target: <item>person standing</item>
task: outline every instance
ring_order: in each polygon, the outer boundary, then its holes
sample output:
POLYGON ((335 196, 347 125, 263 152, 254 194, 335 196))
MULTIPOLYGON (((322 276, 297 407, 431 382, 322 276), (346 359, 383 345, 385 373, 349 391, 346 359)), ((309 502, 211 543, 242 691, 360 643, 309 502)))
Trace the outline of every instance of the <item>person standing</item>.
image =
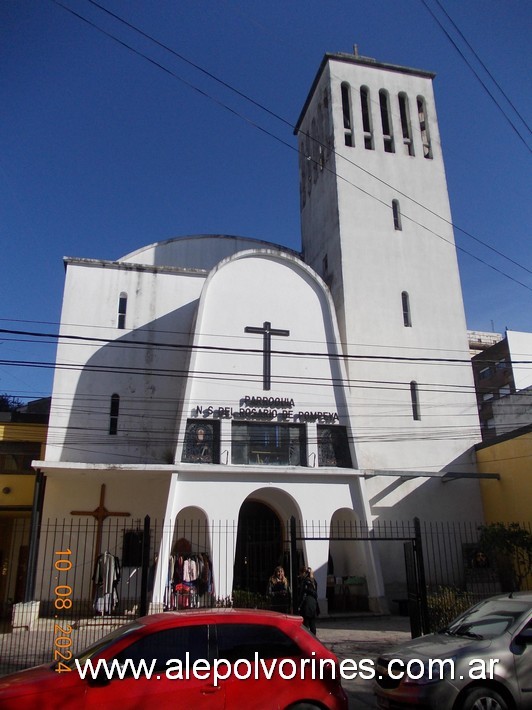
POLYGON ((290 602, 290 590, 288 581, 285 575, 284 568, 278 565, 269 579, 267 593, 270 599, 271 610, 277 611, 283 613, 288 613, 290 602))
POLYGON ((305 567, 301 569, 298 581, 298 611, 303 617, 303 624, 316 636, 316 620, 320 613, 318 601, 317 584, 311 567, 305 567))

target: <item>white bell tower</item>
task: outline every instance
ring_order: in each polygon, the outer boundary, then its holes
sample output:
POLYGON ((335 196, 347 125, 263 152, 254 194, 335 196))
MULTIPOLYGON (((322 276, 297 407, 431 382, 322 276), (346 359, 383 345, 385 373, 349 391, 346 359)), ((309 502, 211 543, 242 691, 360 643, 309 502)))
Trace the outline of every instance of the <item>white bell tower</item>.
POLYGON ((386 64, 360 56, 328 53, 323 59, 295 129, 299 143, 303 259, 329 284, 335 304, 348 370, 358 467, 371 469, 439 471, 472 456, 462 456, 478 439, 478 424, 461 288, 433 89, 434 74, 421 70, 386 64))

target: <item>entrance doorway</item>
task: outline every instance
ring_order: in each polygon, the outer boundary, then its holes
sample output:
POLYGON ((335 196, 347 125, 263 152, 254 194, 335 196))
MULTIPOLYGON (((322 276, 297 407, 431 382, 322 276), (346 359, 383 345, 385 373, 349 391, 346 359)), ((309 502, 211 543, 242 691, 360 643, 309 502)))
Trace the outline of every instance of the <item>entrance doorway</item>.
POLYGON ((277 514, 267 505, 259 501, 247 500, 242 505, 239 515, 235 559, 233 588, 265 595, 269 578, 277 565, 284 564, 283 553, 283 527, 277 514))
POLYGON ((11 616, 12 604, 24 601, 28 561, 28 545, 31 519, 29 514, 17 513, 17 517, 9 512, 5 512, 0 515, 0 618, 7 618, 11 616))

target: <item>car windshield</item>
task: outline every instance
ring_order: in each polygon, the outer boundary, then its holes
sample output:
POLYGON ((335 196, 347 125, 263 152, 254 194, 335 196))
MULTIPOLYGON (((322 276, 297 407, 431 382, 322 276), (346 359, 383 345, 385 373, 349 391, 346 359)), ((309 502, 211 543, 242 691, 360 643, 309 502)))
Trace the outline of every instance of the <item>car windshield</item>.
POLYGON ((88 659, 91 659, 111 644, 138 629, 141 628, 141 624, 134 621, 126 625, 123 625, 106 635, 84 650, 65 664, 74 669, 76 658, 82 667, 88 659))
POLYGON ((531 609, 530 603, 513 600, 508 598, 486 601, 474 607, 451 623, 448 627, 442 629, 442 633, 473 638, 491 639, 500 636, 516 623, 523 615, 531 609))

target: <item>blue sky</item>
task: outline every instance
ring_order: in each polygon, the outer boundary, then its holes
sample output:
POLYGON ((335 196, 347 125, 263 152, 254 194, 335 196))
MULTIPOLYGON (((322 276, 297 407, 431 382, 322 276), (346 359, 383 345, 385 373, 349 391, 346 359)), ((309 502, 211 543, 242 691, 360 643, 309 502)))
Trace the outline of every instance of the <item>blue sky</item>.
MULTIPOLYGON (((87 0, 60 0, 63 4, 173 73, 170 74, 49 0, 0 0, 0 227, 3 260, 0 329, 56 333, 64 280, 63 255, 113 260, 148 243, 181 235, 201 233, 237 234, 265 239, 297 249, 300 244, 299 201, 296 141, 289 126, 263 111, 116 20, 87 0)), ((314 0, 288 2, 276 0, 101 0, 103 6, 293 124, 298 116, 324 52, 351 52, 356 43, 361 54, 387 62, 435 71, 436 99, 456 238, 460 265, 467 320, 469 329, 532 331, 532 243, 529 236, 531 135, 513 108, 530 123, 531 93, 530 86, 532 3, 525 0, 419 0, 314 0), (505 117, 426 8, 435 13, 505 111, 505 117), (442 11, 442 5, 514 105, 509 105, 442 11), (505 259, 484 244, 511 258, 505 259)), ((0 391, 26 400, 51 394, 53 371, 55 348, 53 339, 0 334, 0 391)))

